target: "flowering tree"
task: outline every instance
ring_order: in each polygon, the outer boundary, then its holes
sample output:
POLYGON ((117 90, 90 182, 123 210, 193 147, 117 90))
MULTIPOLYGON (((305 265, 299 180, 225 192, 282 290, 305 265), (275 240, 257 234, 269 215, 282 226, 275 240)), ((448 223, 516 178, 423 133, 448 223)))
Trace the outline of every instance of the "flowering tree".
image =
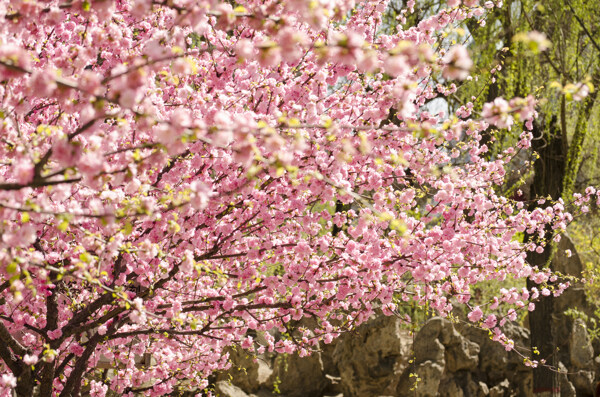
MULTIPOLYGON (((559 294, 569 283, 545 284, 557 277, 526 264, 526 251, 545 249, 534 241, 522 243, 516 233, 540 234, 563 230, 570 219, 561 202, 531 211, 496 192, 516 151, 529 148, 530 132, 524 131, 518 145, 487 161, 480 133, 490 127, 517 128, 535 117, 533 98, 497 99, 475 117, 467 105, 454 115, 434 114, 427 103, 459 89, 453 82, 468 79, 471 62, 454 26, 466 18, 482 19, 495 2, 449 0, 447 6, 413 26, 403 26, 414 5, 412 0, 397 16, 398 29, 388 35, 380 28, 388 6, 382 1, 241 1, 237 3, 210 1, 87 0, 67 2, 1 1, 0 6, 0 108, 1 113, 0 224, 0 350, 3 393, 71 396, 89 389, 92 395, 145 393, 164 396, 176 387, 203 388, 210 372, 228 367, 225 347, 235 344, 260 353, 269 350, 306 353, 366 320, 376 309, 391 316, 407 300, 427 304, 445 317, 455 305, 467 305, 469 320, 491 330, 495 339, 512 348, 500 326, 541 294, 559 294), (488 307, 470 307, 470 286, 482 280, 500 280, 531 277, 540 288, 501 290, 488 307), (291 327, 303 318, 312 318, 312 327, 291 327), (114 370, 110 377, 101 372, 106 363, 114 370), (282 336, 275 339, 271 329, 281 330, 282 336)), ((581 203, 596 193, 591 189, 581 203)))

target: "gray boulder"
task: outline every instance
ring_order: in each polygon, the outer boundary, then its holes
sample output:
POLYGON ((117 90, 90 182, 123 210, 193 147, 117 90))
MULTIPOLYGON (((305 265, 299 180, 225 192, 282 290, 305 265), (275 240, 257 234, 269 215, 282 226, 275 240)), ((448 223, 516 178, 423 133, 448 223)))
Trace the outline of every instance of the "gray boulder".
POLYGON ((508 397, 510 394, 510 383, 508 379, 506 379, 501 382, 493 387, 489 390, 489 396, 492 397, 508 397))
POLYGON ((314 353, 307 357, 301 357, 296 354, 281 354, 276 357, 271 375, 266 382, 268 390, 276 391, 288 397, 320 397, 328 382, 323 369, 320 357, 320 353, 314 353))
POLYGON ((248 397, 248 395, 240 388, 226 381, 218 381, 215 385, 215 392, 217 397, 248 397))
POLYGON ((411 356, 412 339, 408 331, 401 328, 401 321, 393 316, 381 316, 362 325, 354 332, 346 334, 337 341, 332 359, 339 372, 344 397, 393 395, 398 377, 406 367, 411 356))
POLYGON ((238 387, 248 393, 252 393, 256 392, 265 385, 268 378, 271 375, 272 371, 268 364, 263 357, 257 357, 252 353, 240 348, 228 348, 232 365, 230 369, 226 371, 217 374, 216 382, 224 381, 238 387))
POLYGON ((577 395, 576 390, 572 383, 569 380, 567 374, 567 369, 562 362, 559 362, 559 372, 560 370, 559 378, 561 393, 561 397, 576 397, 577 395))
POLYGON ((426 361, 417 365, 410 371, 405 371, 399 381, 396 392, 396 396, 403 397, 433 397, 438 396, 438 392, 440 388, 440 383, 444 369, 443 360, 442 363, 430 361, 426 361))
POLYGON ((590 368, 593 364, 594 352, 587 330, 585 322, 581 319, 576 319, 573 323, 572 331, 569 339, 570 357, 572 365, 579 369, 590 368))

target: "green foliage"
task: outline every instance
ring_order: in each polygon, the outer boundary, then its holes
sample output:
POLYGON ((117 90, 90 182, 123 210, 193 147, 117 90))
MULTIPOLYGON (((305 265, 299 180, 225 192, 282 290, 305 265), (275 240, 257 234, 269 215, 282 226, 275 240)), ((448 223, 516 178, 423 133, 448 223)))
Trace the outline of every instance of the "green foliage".
MULTIPOLYGON (((483 104, 501 96, 508 98, 532 95, 538 100, 539 124, 542 128, 541 148, 555 139, 561 139, 565 167, 561 196, 567 203, 571 201, 572 193, 584 190, 586 186, 599 184, 598 166, 600 142, 600 114, 596 97, 600 82, 600 9, 597 3, 583 0, 506 0, 504 6, 486 15, 486 24, 482 26, 471 21, 465 27, 470 36, 469 49, 474 62, 473 80, 464 83, 459 89, 454 99, 449 99, 450 108, 455 109, 466 101, 473 101, 475 113, 481 111, 483 104), (585 99, 578 98, 576 91, 582 84, 591 90, 585 99), (532 32, 541 32, 548 40, 532 41, 543 36, 532 36, 532 32), (557 120, 556 126, 549 128, 552 118, 557 120)), ((589 302, 600 306, 600 219, 596 211, 576 220, 569 228, 570 235, 585 266, 585 289, 589 302)), ((529 184, 533 179, 533 168, 518 169, 527 161, 536 161, 534 156, 513 164, 514 169, 507 172, 507 185, 503 190, 510 198, 519 188, 528 196, 529 184)), ((514 143, 523 126, 515 125, 511 131, 491 131, 483 138, 490 149, 489 156, 493 158, 504 148, 514 143)), ((498 287, 498 283, 483 283, 471 292, 484 304, 490 293, 498 287)), ((594 316, 584 318, 596 336, 600 335, 600 310, 594 316)), ((569 313, 574 316, 583 316, 574 309, 569 313)))
POLYGON ((600 218, 597 211, 573 223, 569 228, 570 236, 578 250, 577 252, 584 266, 584 272, 583 276, 586 281, 586 294, 589 301, 597 304, 600 303, 600 218))

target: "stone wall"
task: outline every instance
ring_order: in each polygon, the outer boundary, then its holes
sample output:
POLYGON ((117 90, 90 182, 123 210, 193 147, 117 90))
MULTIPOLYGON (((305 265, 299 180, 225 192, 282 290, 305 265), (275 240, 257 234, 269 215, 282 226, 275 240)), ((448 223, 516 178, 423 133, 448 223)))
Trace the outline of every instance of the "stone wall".
MULTIPOLYGON (((461 326, 439 317, 429 319, 413 338, 397 318, 381 316, 364 324, 353 333, 346 334, 309 358, 301 358, 295 355, 276 355, 254 359, 238 353, 232 358, 236 363, 233 369, 216 377, 214 385, 217 395, 230 397, 305 396, 309 397, 334 396, 352 397, 367 396, 412 396, 473 397, 531 396, 532 373, 530 368, 524 365, 523 358, 514 352, 507 352, 501 344, 490 340, 488 332, 465 325, 461 326)), ((561 369, 569 373, 561 375, 561 396, 591 396, 599 362, 590 342, 585 323, 581 320, 571 321, 567 345, 562 354, 561 369)), ((516 346, 529 346, 529 330, 514 324, 506 324, 505 333, 515 341, 516 346)))
MULTIPOLYGON (((345 397, 379 396, 504 397, 513 396, 526 397, 532 395, 532 369, 524 365, 523 357, 513 352, 507 352, 501 344, 491 340, 487 331, 472 327, 463 321, 456 324, 441 318, 430 318, 413 337, 398 318, 381 316, 372 319, 353 332, 344 335, 329 345, 321 345, 321 351, 307 358, 301 358, 295 355, 266 355, 251 359, 245 351, 232 351, 233 368, 227 373, 217 374, 213 383, 217 395, 231 397, 257 396, 312 397, 330 396, 345 397)), ((600 347, 595 353, 584 321, 563 315, 566 309, 575 307, 590 316, 594 310, 587 303, 582 284, 576 283, 555 301, 554 325, 559 346, 561 396, 592 396, 594 384, 600 373, 600 347)), ((568 249, 575 253, 575 248, 568 238, 563 238, 558 248, 554 263, 555 271, 581 277, 583 266, 577 255, 569 258, 563 252, 568 249)), ((520 347, 529 348, 529 329, 509 322, 503 330, 520 347)))

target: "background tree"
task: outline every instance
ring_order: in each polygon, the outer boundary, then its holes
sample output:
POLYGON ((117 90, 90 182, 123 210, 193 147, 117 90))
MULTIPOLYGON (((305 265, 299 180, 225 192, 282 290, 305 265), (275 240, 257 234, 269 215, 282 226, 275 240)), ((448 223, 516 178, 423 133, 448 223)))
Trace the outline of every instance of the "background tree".
MULTIPOLYGON (((508 191, 509 196, 517 189, 526 187, 525 182, 531 187, 526 196, 532 199, 532 207, 548 205, 535 201, 536 197, 548 197, 554 200, 560 197, 568 200, 578 184, 597 178, 596 167, 598 135, 595 131, 597 94, 593 87, 598 85, 600 74, 598 59, 600 47, 595 39, 598 28, 598 9, 590 2, 562 1, 535 2, 510 0, 503 9, 496 9, 487 16, 485 26, 467 22, 468 29, 472 36, 470 47, 477 56, 474 60, 476 67, 481 64, 479 83, 468 84, 459 97, 464 98, 474 97, 474 109, 482 109, 483 103, 498 96, 535 95, 540 99, 539 114, 534 130, 533 148, 538 155, 531 175, 519 175, 521 183, 514 183, 508 191)), ((559 395, 557 347, 551 318, 554 312, 553 297, 549 296, 538 302, 538 310, 530 314, 529 321, 532 333, 532 347, 550 364, 534 369, 534 391, 536 395, 559 395)), ((487 137, 491 157, 515 138, 510 132, 495 133, 489 130, 487 137)), ((533 265, 553 268, 551 251, 547 250, 540 254, 531 251, 527 261, 533 265)), ((548 237, 546 245, 550 246, 553 242, 548 237)))

